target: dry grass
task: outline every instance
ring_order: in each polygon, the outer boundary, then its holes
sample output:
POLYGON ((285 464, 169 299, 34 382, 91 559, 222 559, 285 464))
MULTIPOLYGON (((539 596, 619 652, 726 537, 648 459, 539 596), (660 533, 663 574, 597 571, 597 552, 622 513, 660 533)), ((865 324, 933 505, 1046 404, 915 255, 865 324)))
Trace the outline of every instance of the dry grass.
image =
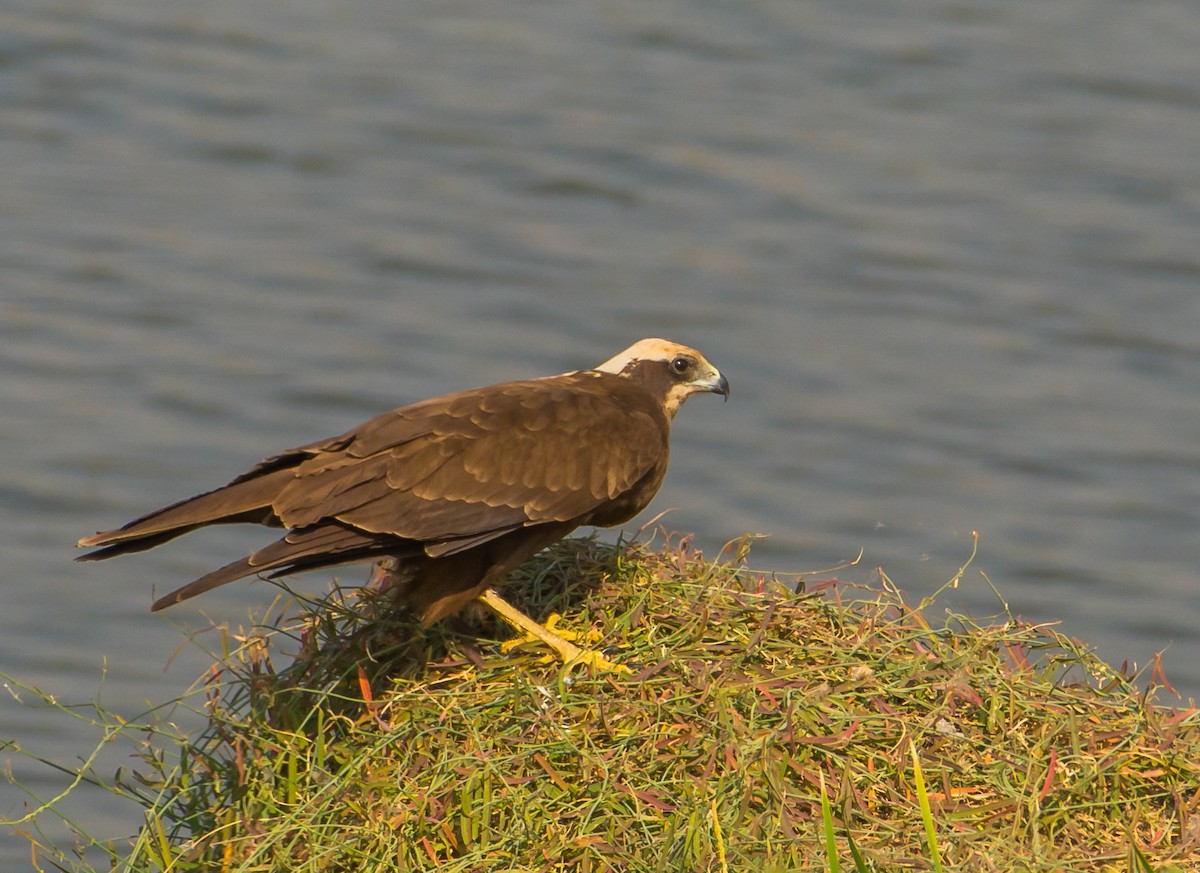
POLYGON ((424 631, 358 589, 337 590, 293 620, 254 631, 214 669, 206 702, 207 731, 161 751, 147 744, 139 783, 112 788, 142 797, 149 820, 130 850, 117 853, 120 869, 187 871, 437 871, 836 870, 848 863, 860 870, 1092 871, 1196 869, 1200 862, 1200 714, 1158 706, 1071 639, 1007 618, 986 626, 944 612, 936 624, 883 580, 877 588, 827 583, 800 595, 734 561, 711 562, 677 540, 658 550, 571 539, 529 564, 508 592, 539 616, 560 610, 564 626, 594 640, 634 673, 596 675, 550 662, 540 644, 524 644, 509 652, 480 632, 424 631))

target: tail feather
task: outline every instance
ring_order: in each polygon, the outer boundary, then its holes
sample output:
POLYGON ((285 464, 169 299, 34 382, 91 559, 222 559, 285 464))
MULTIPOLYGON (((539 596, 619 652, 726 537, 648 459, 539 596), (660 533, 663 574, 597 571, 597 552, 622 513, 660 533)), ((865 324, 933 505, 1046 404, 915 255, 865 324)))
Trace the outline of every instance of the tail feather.
POLYGON ((254 572, 254 568, 250 566, 249 557, 245 557, 209 573, 156 600, 151 607, 151 611, 159 611, 182 601, 196 596, 212 589, 244 577, 254 572))
POLYGON ((266 573, 273 578, 300 571, 333 566, 386 556, 411 557, 421 554, 420 545, 390 536, 359 531, 337 524, 326 524, 292 532, 248 556, 217 569, 158 599, 151 607, 151 611, 158 611, 228 583, 256 573, 266 573))
POLYGON ((100 532, 80 539, 77 545, 83 548, 106 547, 83 557, 79 560, 97 560, 121 554, 147 549, 207 524, 245 522, 280 525, 270 506, 280 489, 294 478, 292 470, 285 468, 272 471, 256 478, 237 481, 218 489, 198 495, 157 510, 132 521, 118 529, 100 532))

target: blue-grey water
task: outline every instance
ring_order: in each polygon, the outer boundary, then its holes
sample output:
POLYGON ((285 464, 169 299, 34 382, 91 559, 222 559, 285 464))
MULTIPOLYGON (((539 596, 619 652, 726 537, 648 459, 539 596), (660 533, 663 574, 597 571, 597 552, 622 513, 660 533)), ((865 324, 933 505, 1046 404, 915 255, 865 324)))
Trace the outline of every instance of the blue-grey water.
MULTIPOLYGON (((128 719, 183 692, 208 661, 183 635, 219 620, 236 626, 277 595, 264 583, 233 585, 159 616, 147 613, 151 598, 263 540, 231 529, 189 536, 163 549, 104 564, 72 564, 77 537, 225 481, 265 454, 340 431, 380 410, 455 388, 593 365, 645 334, 696 344, 733 382, 730 403, 699 397, 679 414, 671 475, 653 508, 711 552, 744 532, 767 534, 751 560, 766 568, 826 568, 865 551, 858 579, 879 565, 915 599, 949 579, 982 533, 978 562, 1016 613, 1089 641, 1109 662, 1146 664, 1161 650, 1168 677, 1185 697, 1200 694, 1200 6, 1188 0, 702 2, 240 2, 8 0, 0 9, 0 543, 4 558, 0 670, 69 703, 96 699, 128 719)), ((66 765, 89 755, 100 733, 19 696, 0 695, 0 737, 66 765)), ((64 808, 96 836, 119 838, 137 829, 137 810, 82 790, 64 808)), ((944 603, 986 617, 1002 607, 974 571, 944 603)), ((66 786, 59 773, 1 752, 19 780, 47 797, 66 786)), ((28 869, 26 841, 0 834, 0 867, 28 869)), ((19 812, 26 797, 0 784, 0 814, 19 812)), ((104 772, 132 764, 124 747, 101 756, 104 772)))

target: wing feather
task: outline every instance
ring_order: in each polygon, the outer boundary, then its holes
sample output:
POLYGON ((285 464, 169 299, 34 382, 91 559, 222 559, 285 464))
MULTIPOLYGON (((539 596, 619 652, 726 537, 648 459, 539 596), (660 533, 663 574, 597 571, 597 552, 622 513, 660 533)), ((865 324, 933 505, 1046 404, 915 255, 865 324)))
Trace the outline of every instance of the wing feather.
POLYGON ((350 440, 332 453, 318 453, 295 468, 295 479, 280 492, 272 508, 287 526, 300 529, 330 518, 361 530, 431 543, 502 534, 517 526, 580 519, 625 494, 667 459, 666 421, 619 392, 623 384, 557 377, 450 395, 439 402, 424 402, 378 417, 344 436, 350 440))

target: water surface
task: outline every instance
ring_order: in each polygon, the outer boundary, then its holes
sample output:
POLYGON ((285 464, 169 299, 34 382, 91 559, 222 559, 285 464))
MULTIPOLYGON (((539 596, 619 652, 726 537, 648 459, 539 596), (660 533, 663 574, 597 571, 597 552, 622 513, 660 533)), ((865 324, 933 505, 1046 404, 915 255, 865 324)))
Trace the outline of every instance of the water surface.
MULTIPOLYGON (((128 718, 185 690, 208 660, 181 640, 215 620, 237 624, 276 595, 265 583, 233 585, 159 616, 146 612, 151 599, 263 540, 232 529, 187 537, 164 549, 106 564, 72 564, 77 537, 225 481, 265 454, 343 430, 377 411, 452 389, 596 364, 643 335, 663 335, 699 346, 733 381, 730 403, 697 397, 677 419, 671 476, 653 507, 711 551, 744 532, 765 533, 753 561, 786 571, 828 567, 865 550, 861 578, 878 565, 916 598, 942 585, 983 535, 978 561, 1015 613, 1090 641, 1108 661, 1145 663, 1162 649, 1169 678, 1186 696, 1200 693, 1197 521, 1200 475, 1200 10, 1188 2, 797 2, 403 3, 217 3, 15 1, 0 12, 0 266, 0 439, 6 450, 0 500, 5 573, 0 668, 71 702, 97 698, 128 718)), ((1 734, 61 763, 88 755, 97 732, 4 698, 1 734)), ((102 837, 135 830, 136 812, 83 792, 68 809, 102 837)), ((986 617, 1002 607, 973 572, 944 603, 986 617)), ((44 793, 62 788, 61 777, 16 759, 17 777, 44 793)), ((0 845, 13 869, 29 863, 24 841, 5 834, 0 845)), ((102 767, 130 766, 128 749, 113 749, 102 767)), ((5 812, 23 802, 12 787, 0 786, 5 812)))

